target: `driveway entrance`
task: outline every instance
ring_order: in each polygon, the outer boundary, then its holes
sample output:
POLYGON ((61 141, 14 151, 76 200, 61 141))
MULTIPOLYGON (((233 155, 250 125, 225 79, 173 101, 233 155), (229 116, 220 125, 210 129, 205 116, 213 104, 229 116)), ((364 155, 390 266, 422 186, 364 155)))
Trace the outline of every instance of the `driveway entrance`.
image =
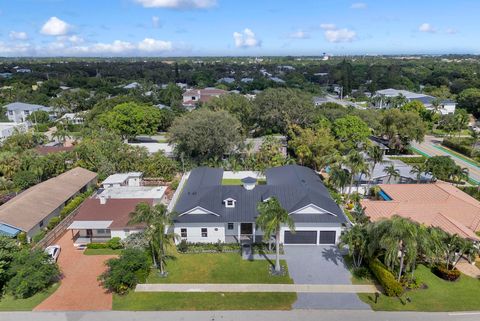
MULTIPOLYGON (((344 263, 342 255, 336 246, 295 245, 284 245, 285 257, 288 267, 289 273, 295 284, 351 284, 351 274, 344 263)), ((370 306, 361 301, 356 294, 346 293, 297 293, 298 299, 292 308, 303 309, 370 309, 370 306)))

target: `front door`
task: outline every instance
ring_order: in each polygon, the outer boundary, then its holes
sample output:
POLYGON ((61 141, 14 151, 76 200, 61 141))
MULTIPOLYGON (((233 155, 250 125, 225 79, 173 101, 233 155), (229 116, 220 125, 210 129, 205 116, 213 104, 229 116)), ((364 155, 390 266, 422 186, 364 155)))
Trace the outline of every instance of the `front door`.
POLYGON ((87 229, 86 232, 87 237, 91 239, 93 238, 93 233, 92 229, 87 229))
POLYGON ((240 229, 241 235, 252 235, 253 233, 253 223, 241 223, 240 229))

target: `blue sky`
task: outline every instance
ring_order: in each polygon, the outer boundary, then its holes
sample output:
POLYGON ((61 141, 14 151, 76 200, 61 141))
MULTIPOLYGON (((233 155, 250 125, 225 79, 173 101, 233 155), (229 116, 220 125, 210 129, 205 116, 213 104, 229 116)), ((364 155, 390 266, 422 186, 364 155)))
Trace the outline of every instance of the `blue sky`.
POLYGON ((320 55, 324 52, 334 54, 480 53, 480 44, 478 40, 480 1, 476 0, 437 1, 429 0, 358 0, 143 0, 0 0, 0 56, 171 56, 214 55, 320 55))

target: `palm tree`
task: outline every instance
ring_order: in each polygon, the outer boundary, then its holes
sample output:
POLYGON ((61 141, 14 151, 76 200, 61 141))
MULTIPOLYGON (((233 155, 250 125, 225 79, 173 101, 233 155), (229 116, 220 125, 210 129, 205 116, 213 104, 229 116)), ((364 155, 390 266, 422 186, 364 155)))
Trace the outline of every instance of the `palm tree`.
POLYGON ((363 260, 366 256, 368 252, 368 232, 364 225, 356 224, 347 232, 341 235, 341 241, 339 247, 348 246, 349 253, 352 258, 353 263, 354 267, 359 268, 362 264, 363 260))
POLYGON ((400 177, 400 175, 399 170, 395 168, 394 164, 388 165, 390 166, 385 167, 384 171, 388 176, 388 178, 387 183, 389 184, 392 178, 396 178, 400 177))
POLYGON ((330 171, 329 180, 329 181, 335 188, 339 189, 342 194, 349 181, 350 177, 350 176, 349 172, 339 166, 333 166, 330 171))
POLYGON ((256 220, 256 223, 261 229, 264 233, 264 237, 269 237, 273 234, 275 234, 276 249, 276 253, 275 272, 281 272, 280 261, 280 254, 279 250, 280 246, 280 233, 282 225, 286 225, 289 227, 290 231, 295 232, 295 227, 294 222, 292 218, 275 197, 272 197, 267 200, 258 203, 257 208, 259 215, 256 220))
POLYGON ((371 163, 371 167, 369 180, 367 188, 367 191, 369 191, 371 182, 371 177, 374 172, 375 168, 377 164, 381 164, 383 161, 384 154, 382 149, 377 145, 372 145, 367 148, 367 155, 369 156, 371 163))
POLYGON ((354 182, 355 176, 358 174, 367 170, 367 166, 365 162, 364 158, 359 152, 355 150, 351 150, 347 155, 345 159, 345 166, 349 169, 350 173, 350 184, 348 194, 351 194, 354 182))
POLYGON ((153 263, 155 267, 160 269, 161 275, 165 275, 165 269, 167 254, 167 247, 172 244, 179 237, 170 230, 174 214, 172 212, 168 212, 166 207, 164 204, 150 205, 143 202, 136 205, 134 212, 130 213, 131 218, 128 224, 136 224, 143 223, 146 225, 145 236, 148 241, 152 256, 153 263))
POLYGON ((410 169, 410 173, 416 175, 416 179, 418 185, 419 184, 421 183, 422 173, 425 173, 426 169, 426 167, 424 163, 420 164, 417 164, 413 165, 411 171, 410 169))

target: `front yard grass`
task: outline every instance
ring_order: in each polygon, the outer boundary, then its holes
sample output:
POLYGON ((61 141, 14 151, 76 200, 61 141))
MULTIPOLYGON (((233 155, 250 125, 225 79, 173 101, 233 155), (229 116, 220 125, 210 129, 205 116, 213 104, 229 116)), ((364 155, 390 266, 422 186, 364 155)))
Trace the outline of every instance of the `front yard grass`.
MULTIPOLYGON (((266 260, 258 260, 254 261, 242 260, 241 256, 237 253, 203 253, 199 254, 175 254, 175 259, 167 261, 167 265, 168 277, 164 278, 160 277, 157 271, 153 271, 147 279, 146 283, 265 283, 290 284, 294 282, 288 275, 284 276, 270 276, 269 271, 270 263, 266 260)), ((286 267, 286 263, 282 260, 281 264, 286 267)))
POLYGON ((59 283, 53 285, 46 290, 36 294, 29 298, 25 299, 16 299, 10 295, 5 295, 0 298, 0 311, 30 311, 42 302, 54 292, 55 292, 59 285, 59 283))
POLYGON ((296 293, 180 293, 176 292, 160 293, 152 293, 138 292, 131 292, 124 296, 114 295, 113 300, 113 310, 145 310, 149 311, 170 310, 290 310, 292 305, 297 299, 296 293))
POLYGON ((480 280, 472 278, 462 274, 460 278, 455 282, 450 282, 443 280, 432 273, 430 268, 420 264, 415 272, 415 276, 428 286, 428 288, 409 291, 406 292, 401 299, 397 298, 380 295, 376 304, 374 302, 374 294, 358 294, 361 300, 370 305, 373 310, 392 311, 426 311, 430 312, 441 311, 459 311, 480 310, 480 302, 478 295, 480 292, 480 280), (410 298, 411 303, 407 301, 407 297, 410 298))
POLYGON ((88 249, 85 249, 83 254, 86 255, 120 255, 122 251, 122 249, 115 249, 117 250, 107 248, 101 249, 92 249, 86 248, 88 249))

